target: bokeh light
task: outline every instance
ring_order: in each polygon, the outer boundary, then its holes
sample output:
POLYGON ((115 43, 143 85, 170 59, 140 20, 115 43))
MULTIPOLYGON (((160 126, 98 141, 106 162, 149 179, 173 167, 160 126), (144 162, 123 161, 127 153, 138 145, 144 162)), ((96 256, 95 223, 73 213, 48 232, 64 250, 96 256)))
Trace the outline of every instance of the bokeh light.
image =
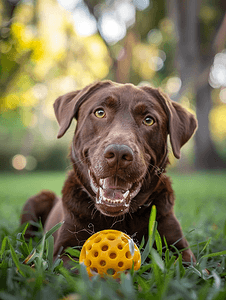
POLYGON ((222 52, 215 55, 214 62, 211 68, 210 74, 209 77, 209 84, 214 88, 226 87, 226 50, 222 51, 222 52))
POLYGON ((99 24, 99 28, 100 32, 103 37, 109 44, 113 44, 124 38, 126 34, 126 27, 125 23, 120 20, 119 19, 114 11, 106 13, 104 13, 100 19, 99 24))
POLYGON ((91 15, 88 9, 89 8, 84 5, 80 6, 82 7, 76 8, 76 9, 73 13, 73 19, 76 31, 80 36, 89 36, 95 34, 97 31, 97 24, 94 16, 91 15))
POLYGON ((135 23, 135 18, 136 12, 135 8, 133 4, 129 2, 119 2, 119 3, 116 8, 116 12, 121 20, 127 25, 127 28, 135 23))
POLYGON ((37 83, 32 89, 33 94, 36 99, 41 100, 45 99, 47 97, 48 93, 48 89, 46 85, 42 83, 37 83))
POLYGON ((150 4, 150 1, 148 0, 133 0, 134 5, 136 6, 137 10, 141 10, 140 11, 144 10, 148 8, 150 4))
POLYGON ((35 157, 31 156, 27 156, 26 159, 26 163, 27 161, 25 169, 29 171, 30 171, 34 170, 37 166, 37 161, 35 157))
POLYGON ((20 155, 22 154, 18 154, 14 156, 12 160, 12 166, 17 170, 22 170, 26 167, 27 161, 25 157, 26 156, 20 155))
POLYGON ((178 77, 172 77, 168 79, 166 85, 166 91, 170 96, 175 95, 178 93, 181 88, 182 84, 182 82, 180 78, 178 77))
POLYGON ((147 36, 148 41, 150 44, 154 44, 158 46, 162 43, 163 39, 163 37, 161 31, 158 29, 154 29, 150 30, 147 36))
POLYGON ((149 66, 152 70, 156 71, 160 71, 163 68, 164 64, 164 63, 161 57, 155 56, 154 56, 150 58, 149 62, 149 66))

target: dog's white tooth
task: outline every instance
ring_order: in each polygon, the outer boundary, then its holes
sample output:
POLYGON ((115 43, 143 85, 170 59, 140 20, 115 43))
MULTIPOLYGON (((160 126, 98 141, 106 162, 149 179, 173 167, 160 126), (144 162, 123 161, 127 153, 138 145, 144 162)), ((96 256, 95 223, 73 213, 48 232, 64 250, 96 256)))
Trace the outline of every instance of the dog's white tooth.
POLYGON ((99 187, 98 191, 99 189, 99 194, 98 192, 99 196, 97 200, 96 198, 96 203, 98 204, 102 203, 103 197, 103 192, 101 187, 99 187))
POLYGON ((100 178, 99 183, 102 187, 104 189, 106 189, 106 179, 101 179, 100 178))
POLYGON ((96 195, 98 191, 98 189, 93 181, 92 177, 90 181, 91 187, 93 190, 96 195))
POLYGON ((88 168, 88 172, 90 180, 90 184, 92 189, 95 194, 97 194, 98 190, 98 188, 96 184, 93 179, 93 178, 89 169, 88 168))
POLYGON ((112 202, 111 199, 107 198, 103 196, 103 201, 105 201, 111 203, 112 202))
POLYGON ((124 199, 126 199, 129 194, 129 190, 127 191, 123 194, 124 199))

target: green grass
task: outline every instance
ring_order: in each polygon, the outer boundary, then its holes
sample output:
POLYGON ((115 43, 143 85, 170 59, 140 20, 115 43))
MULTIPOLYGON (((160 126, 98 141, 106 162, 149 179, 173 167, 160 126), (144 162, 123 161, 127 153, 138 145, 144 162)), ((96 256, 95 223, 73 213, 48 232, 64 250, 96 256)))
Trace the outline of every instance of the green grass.
POLYGON ((35 173, 18 174, 8 173, 0 173, 0 189, 1 193, 0 198, 0 225, 13 226, 17 225, 19 218, 22 206, 28 198, 45 189, 51 190, 60 195, 64 182, 66 176, 65 172, 37 172, 35 173))
MULTIPOLYGON (((51 189, 59 195, 65 178, 65 173, 36 173, 19 175, 7 173, 0 175, 0 235, 1 239, 0 254, 0 299, 62 299, 67 295, 72 295, 70 299, 153 299, 174 300, 181 299, 220 300, 226 299, 226 288, 225 284, 226 270, 226 180, 226 173, 211 173, 171 174, 176 197, 175 211, 185 234, 197 258, 197 265, 184 268, 180 254, 178 258, 170 250, 162 251, 162 246, 155 231, 152 240, 156 239, 157 251, 146 248, 141 250, 143 264, 137 272, 132 271, 126 275, 122 274, 120 282, 109 278, 104 280, 96 276, 89 280, 83 267, 73 262, 73 267, 81 269, 79 275, 73 274, 63 267, 60 259, 55 262, 52 261, 53 240, 51 235, 47 235, 40 239, 26 244, 23 237, 23 228, 18 226, 20 211, 26 199, 43 189, 51 189), (22 263, 30 253, 34 253, 26 265, 22 263), (150 258, 145 261, 146 255, 150 258)), ((155 228, 151 223, 148 228, 155 228)))

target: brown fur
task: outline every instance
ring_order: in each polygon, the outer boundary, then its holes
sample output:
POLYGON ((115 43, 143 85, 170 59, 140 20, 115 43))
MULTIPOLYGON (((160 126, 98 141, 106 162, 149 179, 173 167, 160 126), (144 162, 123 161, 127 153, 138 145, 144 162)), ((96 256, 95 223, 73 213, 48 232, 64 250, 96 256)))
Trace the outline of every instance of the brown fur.
MULTIPOLYGON (((70 93, 60 97, 55 101, 54 107, 56 116, 60 126, 58 138, 62 137, 70 126, 73 118, 77 118, 77 124, 71 150, 71 160, 73 164, 73 169, 69 174, 62 191, 62 199, 58 199, 53 193, 43 192, 29 199, 24 208, 21 223, 41 218, 46 231, 61 221, 65 222, 55 234, 54 256, 55 257, 68 247, 80 245, 93 233, 101 230, 110 228, 120 230, 132 236, 137 243, 141 242, 143 235, 147 241, 148 235, 148 224, 152 205, 156 205, 157 213, 158 230, 161 236, 165 236, 168 245, 174 244, 179 249, 187 248, 188 244, 182 233, 181 228, 173 212, 174 196, 170 180, 165 174, 165 168, 168 163, 167 136, 169 135, 173 153, 176 158, 180 158, 180 149, 192 136, 197 126, 195 118, 179 104, 170 100, 167 96, 158 89, 147 87, 136 87, 130 84, 117 84, 110 81, 105 81, 90 85, 81 90, 70 93), (150 116, 154 121, 153 125, 149 126, 143 121, 150 116), (97 117, 96 109, 102 109, 105 114, 103 118, 97 117), (101 192, 105 196, 100 198, 101 192)), ((188 262, 196 260, 191 250, 187 249, 182 254, 184 261, 188 262)), ((26 236, 31 236, 34 228, 30 228, 26 236)))

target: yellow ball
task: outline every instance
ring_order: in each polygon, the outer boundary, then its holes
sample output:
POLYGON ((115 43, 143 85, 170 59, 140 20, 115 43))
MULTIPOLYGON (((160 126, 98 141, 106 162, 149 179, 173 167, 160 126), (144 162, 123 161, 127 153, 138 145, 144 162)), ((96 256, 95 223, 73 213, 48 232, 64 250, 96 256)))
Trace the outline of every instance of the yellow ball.
POLYGON ((86 240, 82 248, 80 255, 79 262, 85 264, 89 276, 92 276, 98 273, 101 277, 105 274, 113 276, 113 278, 118 278, 120 273, 125 270, 132 269, 134 263, 134 270, 139 270, 141 263, 141 257, 139 249, 130 237, 124 233, 120 231, 114 230, 104 230, 96 233, 86 240))

